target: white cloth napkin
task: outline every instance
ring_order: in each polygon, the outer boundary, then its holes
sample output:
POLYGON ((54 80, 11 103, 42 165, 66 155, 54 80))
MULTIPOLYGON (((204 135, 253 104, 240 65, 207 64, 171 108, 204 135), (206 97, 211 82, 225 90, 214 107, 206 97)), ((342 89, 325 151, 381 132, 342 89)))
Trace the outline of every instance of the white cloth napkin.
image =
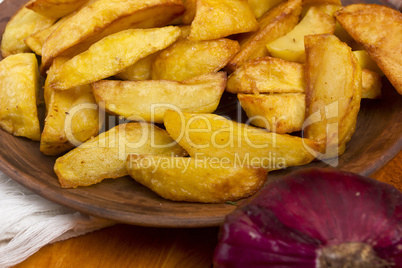
POLYGON ((12 180, 0 171, 0 267, 5 268, 18 264, 33 254, 45 245, 81 235, 102 228, 113 225, 114 222, 89 216, 73 210, 64 207, 47 200, 25 188, 12 180))

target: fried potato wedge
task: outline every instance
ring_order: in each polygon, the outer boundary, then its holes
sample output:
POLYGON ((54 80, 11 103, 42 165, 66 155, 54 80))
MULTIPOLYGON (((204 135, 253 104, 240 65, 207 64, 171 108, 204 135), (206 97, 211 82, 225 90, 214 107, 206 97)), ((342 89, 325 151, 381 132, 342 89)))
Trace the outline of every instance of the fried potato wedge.
POLYGON ((246 0, 197 0, 196 7, 196 13, 191 25, 191 30, 189 35, 189 39, 194 41, 203 40, 211 40, 229 36, 234 34, 254 31, 258 30, 259 27, 253 13, 246 0))
POLYGON ((46 17, 57 19, 61 18, 75 11, 85 4, 89 0, 34 0, 29 3, 26 7, 46 17))
POLYGON ((240 66, 229 76, 227 84, 226 91, 233 93, 304 93, 305 89, 304 74, 304 70, 303 65, 299 63, 286 61, 278 58, 268 57, 262 57, 260 58, 254 59, 247 62, 240 66))
POLYGON ((24 43, 24 39, 32 34, 49 27, 55 22, 55 19, 45 17, 25 7, 23 7, 17 11, 17 12, 9 21, 6 26, 2 39, 1 44, 1 51, 3 58, 11 55, 20 53, 31 52, 31 49, 24 43))
POLYGON ((122 116, 131 120, 152 122, 159 123, 163 123, 164 114, 167 109, 177 108, 183 111, 197 113, 210 113, 216 110, 224 90, 226 83, 226 74, 222 72, 199 76, 182 82, 162 80, 134 81, 120 81, 104 80, 92 84, 95 97, 100 106, 110 113, 122 116))
POLYGON ((156 52, 137 61, 137 62, 130 66, 126 68, 121 72, 115 75, 114 76, 120 79, 125 80, 131 80, 135 81, 142 80, 148 80, 152 79, 152 66, 159 52, 156 52))
POLYGON ((360 65, 349 47, 335 36, 330 34, 305 36, 306 56, 305 74, 306 84, 306 119, 304 131, 306 138, 314 140, 325 145, 325 153, 319 156, 322 159, 336 157, 344 152, 347 143, 351 138, 355 130, 356 121, 360 106, 362 87, 362 77, 360 65))
POLYGON ((196 10, 197 0, 186 0, 184 1, 185 11, 182 17, 182 23, 187 25, 191 24, 195 16, 196 12, 196 10))
POLYGON ((190 114, 169 110, 165 112, 164 124, 170 136, 174 139, 193 157, 202 159, 204 157, 208 158, 213 157, 220 159, 224 159, 238 165, 247 165, 257 167, 261 167, 271 170, 281 169, 291 166, 303 165, 312 161, 316 157, 312 154, 320 149, 319 144, 313 141, 294 136, 269 132, 263 129, 252 127, 245 124, 237 123, 220 116, 212 114, 190 114))
POLYGON ((368 53, 364 50, 357 50, 353 51, 354 54, 358 60, 360 66, 362 70, 365 69, 367 69, 377 73, 382 74, 382 72, 380 68, 377 65, 371 58, 368 53))
POLYGON ((61 66, 52 78, 49 85, 56 90, 66 90, 74 87, 91 83, 115 75, 136 62, 140 59, 145 57, 170 45, 180 36, 180 31, 179 27, 173 26, 167 26, 167 27, 147 29, 129 29, 108 36, 93 45, 86 51, 76 56, 61 66))
POLYGON ((174 201, 209 203, 222 203, 226 201, 236 201, 240 199, 245 198, 255 193, 263 186, 267 179, 267 170, 262 168, 256 168, 245 166, 234 166, 227 162, 222 163, 217 159, 203 159, 203 160, 186 157, 151 156, 147 155, 129 155, 126 163, 126 167, 130 175, 138 182, 147 187, 162 197, 174 201))
POLYGON ((65 57, 59 57, 54 60, 52 65, 48 71, 47 72, 47 77, 46 77, 43 89, 44 89, 44 99, 46 107, 46 111, 48 110, 48 106, 50 102, 50 100, 52 93, 55 90, 50 86, 50 82, 55 74, 60 68, 63 64, 69 60, 69 58, 65 57))
POLYGON ((149 0, 145 1, 137 0, 123 0, 119 1, 113 0, 98 0, 91 4, 82 8, 52 33, 43 45, 41 70, 43 74, 50 66, 54 58, 58 56, 67 56, 72 57, 85 51, 92 45, 106 36, 124 30, 132 28, 148 28, 164 26, 179 15, 184 11, 183 2, 180 0, 149 0))
POLYGON ((39 88, 39 73, 37 60, 34 53, 22 53, 9 56, 0 62, 0 127, 7 132, 16 136, 22 136, 37 141, 40 139, 40 127, 37 110, 37 99, 39 88))
POLYGON ((342 4, 340 0, 303 0, 303 5, 315 5, 328 4, 337 5, 341 6, 342 4))
POLYGON ((283 2, 266 13, 258 20, 259 26, 259 30, 253 33, 247 35, 240 40, 241 50, 229 63, 226 69, 231 72, 235 70, 238 66, 251 59, 270 55, 265 45, 277 39, 292 30, 299 21, 300 14, 302 9, 301 0, 288 0, 283 2))
POLYGON ((30 35, 24 39, 25 44, 36 54, 40 56, 42 55, 42 49, 43 45, 46 40, 53 32, 55 30, 66 20, 70 17, 69 16, 65 16, 67 17, 62 18, 55 23, 49 27, 30 35))
POLYGON ((100 118, 97 105, 93 95, 91 85, 86 85, 74 88, 68 91, 57 91, 50 87, 48 82, 58 68, 68 60, 68 58, 56 58, 48 72, 47 80, 45 81, 44 94, 47 113, 45 120, 44 128, 41 135, 40 146, 40 151, 46 155, 57 155, 77 146, 93 137, 97 135, 104 118, 100 118))
POLYGON ((402 95, 402 13, 389 7, 372 4, 354 4, 338 10, 335 14, 336 19, 357 42, 363 45, 366 51, 375 62, 398 92, 402 95))
POLYGON ((362 69, 362 94, 361 98, 370 99, 377 99, 381 98, 382 94, 381 87, 382 89, 381 75, 376 72, 366 69, 362 69))
POLYGON ((316 8, 332 17, 336 11, 343 7, 339 4, 323 3, 318 3, 316 4, 303 4, 302 17, 304 17, 310 8, 313 6, 316 8))
POLYGON ((99 131, 101 122, 99 116, 98 107, 93 96, 91 86, 89 85, 79 86, 68 91, 57 91, 53 90, 51 96, 43 131, 41 135, 40 147, 40 151, 46 155, 58 155, 84 142, 97 135, 99 131))
POLYGON ((87 186, 98 183, 104 179, 122 177, 128 175, 125 165, 128 154, 151 154, 177 156, 185 156, 187 153, 170 137, 166 131, 148 123, 126 123, 117 126, 84 143, 56 160, 54 170, 57 175, 62 188, 75 188, 79 186, 87 186))
POLYGON ((335 28, 335 19, 327 14, 323 12, 318 8, 313 5, 307 12, 305 16, 298 25, 296 25, 292 31, 272 42, 267 45, 267 49, 272 56, 280 58, 285 60, 299 62, 304 63, 305 59, 304 36, 307 35, 313 34, 332 33, 333 35, 335 28))
MULTIPOLYGON (((343 42, 344 42, 349 45, 348 46, 352 48, 352 50, 364 50, 364 47, 356 42, 344 28, 340 25, 338 21, 336 23, 334 34, 336 36, 343 42)), ((334 15, 332 16, 335 16, 335 12, 334 15)))
MULTIPOLYGON (((242 65, 228 77, 226 91, 233 93, 244 93, 248 94, 269 93, 305 93, 306 84, 305 83, 305 73, 304 66, 299 63, 286 61, 278 58, 268 57, 261 57, 247 62, 242 65)), ((362 95, 362 98, 373 98, 373 96, 379 96, 378 94, 381 90, 381 81, 378 77, 367 69, 363 69, 362 82, 362 91, 367 93, 362 95)), ((366 66, 366 62, 362 63, 366 66)))
POLYGON ((280 133, 289 133, 302 130, 303 123, 304 123, 306 107, 305 102, 305 94, 299 93, 284 93, 282 94, 261 94, 257 95, 247 94, 238 94, 238 98, 242 107, 245 111, 251 124, 256 126, 265 128, 271 132, 280 133))
MULTIPOLYGON (((48 37, 60 26, 67 20, 74 15, 75 12, 61 18, 55 23, 49 27, 39 31, 31 35, 24 39, 25 44, 36 54, 40 56, 42 55, 42 49, 43 45, 48 37)), ((86 2, 85 2, 82 7, 84 7, 92 3, 97 0, 90 0, 86 2)))
POLYGON ((171 46, 160 52, 153 63, 152 70, 152 79, 159 80, 159 79, 181 81, 204 74, 218 71, 223 68, 240 49, 238 42, 226 38, 222 38, 214 40, 196 41, 192 41, 185 38, 176 42, 171 46))
POLYGON ((44 88, 44 96, 47 114, 45 119, 44 128, 41 135, 40 146, 40 151, 46 155, 57 155, 77 146, 93 137, 98 135, 100 127, 103 123, 103 116, 99 116, 98 108, 92 92, 91 85, 85 85, 66 91, 57 91, 49 86, 49 81, 54 74, 69 58, 60 57, 55 59, 48 73, 44 88))
POLYGON ((248 3, 254 14, 256 18, 259 18, 265 13, 269 10, 276 6, 284 0, 270 0, 266 1, 254 0, 248 0, 248 3))
MULTIPOLYGON (((152 54, 146 57, 141 59, 133 65, 126 68, 120 73, 119 73, 114 76, 123 80, 135 80, 133 81, 142 80, 152 80, 152 67, 153 63, 158 55, 161 51, 152 54)), ((187 37, 190 31, 190 24, 185 26, 180 26, 180 36, 176 42, 178 42, 183 39, 187 37)), ((167 49, 170 47, 166 48, 167 49)))

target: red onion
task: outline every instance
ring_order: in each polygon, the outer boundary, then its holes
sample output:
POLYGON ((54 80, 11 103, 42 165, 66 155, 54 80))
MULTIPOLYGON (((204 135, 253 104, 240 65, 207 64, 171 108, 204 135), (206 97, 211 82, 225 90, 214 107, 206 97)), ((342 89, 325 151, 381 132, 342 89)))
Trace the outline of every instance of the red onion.
POLYGON ((366 267, 402 267, 402 193, 391 185, 354 174, 331 169, 305 169, 293 173, 279 180, 269 184, 227 216, 221 229, 219 243, 215 250, 214 259, 214 267, 366 267))

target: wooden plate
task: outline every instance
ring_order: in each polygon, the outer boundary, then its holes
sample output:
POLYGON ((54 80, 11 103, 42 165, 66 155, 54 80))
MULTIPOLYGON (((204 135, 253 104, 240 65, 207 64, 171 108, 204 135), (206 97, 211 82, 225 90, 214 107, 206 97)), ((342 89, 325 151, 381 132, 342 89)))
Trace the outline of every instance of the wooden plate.
MULTIPOLYGON (((236 207, 229 204, 204 204, 177 202, 172 202, 161 198, 146 188, 127 177, 114 180, 106 180, 96 185, 74 189, 61 189, 53 171, 54 157, 48 157, 39 152, 39 143, 15 137, 0 130, 0 169, 13 179, 42 196, 57 203, 88 214, 130 224, 159 227, 195 227, 216 226, 223 222, 224 217, 236 207)), ((337 168, 365 175, 369 175, 384 165, 402 149, 402 97, 392 87, 388 81, 384 79, 383 90, 384 94, 383 99, 377 101, 363 100, 355 134, 349 143, 345 154, 340 157, 337 168)), ((7 21, 26 0, 5 0, 0 6, 0 35, 2 35, 7 21)), ((226 94, 220 106, 220 112, 232 112, 237 109, 234 95, 226 94)), ((326 167, 325 163, 315 162, 303 167, 294 168, 270 173, 268 179, 273 180, 296 169, 307 167, 326 167)))

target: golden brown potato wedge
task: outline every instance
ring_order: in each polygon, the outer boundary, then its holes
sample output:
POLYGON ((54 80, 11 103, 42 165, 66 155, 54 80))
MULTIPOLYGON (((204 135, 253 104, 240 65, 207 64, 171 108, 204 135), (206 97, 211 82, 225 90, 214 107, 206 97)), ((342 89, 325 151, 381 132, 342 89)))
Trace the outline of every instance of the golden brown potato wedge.
POLYGON ((101 122, 99 116, 98 107, 93 96, 90 84, 74 88, 68 91, 52 91, 51 95, 44 127, 41 137, 40 147, 40 151, 46 155, 57 155, 64 152, 97 135, 99 131, 101 122))
POLYGON ((54 74, 69 58, 60 57, 55 59, 48 73, 44 88, 44 96, 46 107, 47 115, 45 119, 44 128, 41 135, 40 148, 41 152, 47 155, 57 155, 77 146, 98 134, 100 127, 103 123, 103 117, 98 112, 98 108, 93 95, 91 85, 80 86, 67 91, 57 91, 49 86, 49 81, 54 74))
MULTIPOLYGON (((364 47, 356 42, 344 28, 340 25, 338 21, 336 23, 334 34, 336 36, 343 42, 344 42, 349 45, 348 46, 352 48, 352 50, 364 50, 364 47)), ((335 17, 335 12, 334 15, 335 17)))
POLYGON ((40 139, 40 128, 37 110, 37 99, 39 88, 39 73, 37 60, 34 53, 22 53, 9 56, 0 62, 0 128, 16 136, 22 136, 37 141, 40 139))
POLYGON ((46 107, 46 110, 48 110, 48 106, 50 102, 50 100, 52 93, 55 90, 50 86, 50 82, 55 74, 60 68, 63 64, 69 60, 69 58, 65 57, 59 57, 54 60, 52 65, 48 71, 47 72, 47 76, 45 80, 44 87, 44 99, 46 107))
MULTIPOLYGON (((123 80, 135 80, 133 81, 142 80, 152 80, 152 66, 156 58, 163 50, 152 54, 140 60, 133 65, 126 68, 120 73, 114 76, 123 80)), ((176 42, 176 43, 187 37, 190 31, 190 25, 180 26, 181 33, 180 38, 176 42)), ((170 49, 169 47, 164 50, 170 49)))
POLYGON ((115 77, 116 77, 123 80, 131 80, 135 81, 140 80, 148 80, 152 79, 152 65, 157 56, 159 52, 156 52, 137 61, 137 62, 130 66, 126 68, 121 72, 115 75, 115 77))
MULTIPOLYGON (((115 75, 115 77, 119 78, 123 80, 135 80, 133 81, 142 80, 148 80, 152 79, 152 67, 153 63, 158 55, 161 51, 152 54, 146 57, 139 60, 139 61, 123 70, 122 72, 115 75)), ((190 24, 185 26, 180 26, 180 36, 176 42, 176 43, 183 39, 187 37, 190 31, 190 24)), ((167 49, 170 47, 166 48, 167 49)))
POLYGON ((232 72, 241 64, 248 60, 269 55, 266 45, 284 35, 293 29, 295 25, 299 22, 299 17, 302 9, 301 0, 288 0, 283 2, 263 15, 259 20, 259 30, 251 34, 247 35, 240 40, 241 50, 229 63, 227 67, 227 70, 232 72))
MULTIPOLYGON (((306 88, 305 81, 304 66, 299 63, 286 61, 278 58, 266 57, 261 57, 247 62, 242 65, 234 72, 229 76, 226 88, 227 91, 233 93, 245 93, 249 94, 268 93, 304 93, 306 88)), ((362 98, 371 98, 378 95, 381 90, 381 81, 377 78, 375 74, 371 74, 368 69, 361 69, 365 72, 362 76, 362 91, 367 93, 362 95, 362 98)), ((365 62, 363 62, 364 66, 371 67, 365 62)))
POLYGON ((337 5, 341 6, 342 4, 340 0, 303 0, 303 5, 312 5, 329 4, 337 5))
POLYGON ((57 19, 61 18, 75 11, 88 2, 88 0, 32 0, 27 6, 27 8, 32 10, 46 17, 57 19))
POLYGON ((335 19, 331 16, 323 12, 318 8, 314 6, 310 7, 305 16, 298 25, 296 25, 292 31, 272 42, 267 45, 267 49, 272 56, 280 58, 285 60, 299 62, 303 64, 305 60, 304 35, 327 33, 334 33, 335 27, 335 19))
POLYGON ((370 71, 377 72, 378 74, 382 74, 382 72, 380 68, 377 65, 371 58, 365 50, 357 50, 353 51, 354 54, 358 60, 359 64, 360 65, 362 70, 365 69, 372 70, 370 71))
POLYGON ((185 11, 182 17, 182 23, 185 24, 190 25, 193 20, 195 16, 196 12, 196 8, 197 0, 186 0, 184 1, 185 11))
MULTIPOLYGON (((60 26, 67 20, 74 15, 75 12, 61 18, 55 23, 49 27, 35 33, 27 37, 24 41, 27 46, 36 54, 40 56, 42 55, 42 49, 43 45, 48 37, 60 26)), ((91 4, 92 3, 97 0, 89 0, 84 3, 82 7, 84 7, 91 4)))
POLYGON ((76 56, 61 66, 56 72, 48 84, 56 90, 66 90, 74 87, 91 83, 115 75, 136 62, 140 59, 145 57, 170 45, 180 36, 180 31, 179 27, 173 26, 167 26, 167 27, 147 29, 131 29, 122 31, 108 36, 93 45, 86 51, 76 56))
POLYGON ((229 36, 234 34, 254 31, 258 30, 259 27, 253 13, 246 0, 197 0, 196 7, 196 13, 191 25, 191 30, 189 35, 189 39, 194 41, 203 40, 211 40, 229 36))
POLYGON ((174 108, 189 112, 200 113, 210 113, 216 110, 224 90, 226 83, 226 74, 222 72, 217 73, 212 73, 196 77, 182 82, 162 80, 134 81, 120 81, 104 80, 92 84, 95 97, 100 106, 110 113, 116 114, 132 120, 162 123, 165 111, 174 108))
POLYGON ((214 157, 240 165, 246 165, 265 168, 269 170, 281 169, 291 166, 303 165, 312 161, 316 157, 309 152, 314 152, 320 149, 319 144, 310 140, 284 134, 271 133, 263 129, 253 127, 235 122, 214 114, 196 114, 182 113, 177 111, 169 110, 165 112, 164 122, 167 132, 193 157, 200 158, 207 157, 205 158, 214 157))
POLYGON ((239 45, 237 41, 231 40, 226 38, 222 38, 214 40, 198 41, 192 41, 185 38, 176 42, 171 46, 160 52, 153 63, 152 70, 152 79, 158 80, 159 79, 181 81, 204 74, 218 71, 224 67, 229 61, 239 50, 239 45))
POLYGON ((66 16, 55 23, 49 27, 32 34, 24 39, 25 44, 36 54, 40 56, 42 55, 42 49, 43 45, 46 40, 53 32, 56 29, 66 20, 70 17, 66 16))
POLYGON ((23 6, 9 21, 6 26, 2 39, 1 44, 1 51, 3 58, 15 54, 27 52, 31 52, 31 49, 24 43, 24 39, 32 34, 49 27, 55 22, 55 19, 45 17, 23 6))
MULTIPOLYGON (((248 94, 238 94, 238 98, 242 107, 245 111, 251 124, 257 126, 265 128, 272 132, 281 133, 289 133, 302 130, 305 119, 305 111, 306 107, 305 102, 305 94, 299 93, 282 93, 280 94, 260 94, 256 95, 248 94)), ((362 69, 362 94, 361 98, 372 99, 376 99, 381 98, 381 76, 377 73, 366 69, 362 69)))
POLYGON ((54 58, 58 56, 67 56, 71 57, 81 53, 86 50, 92 45, 106 36, 124 30, 132 28, 148 28, 164 26, 179 15, 184 11, 183 2, 180 0, 150 0, 146 1, 136 0, 124 0, 120 1, 110 0, 99 0, 81 9, 58 28, 54 32, 46 41, 43 47, 42 54, 43 55, 41 69, 43 74, 49 68, 54 58))
POLYGON ((255 0, 248 0, 248 3, 254 14, 256 18, 259 18, 260 17, 269 10, 276 6, 284 0, 269 0, 265 1, 255 0))
POLYGON ((302 130, 303 123, 304 123, 306 107, 305 102, 305 94, 299 93, 285 93, 281 94, 261 94, 257 95, 247 94, 238 94, 238 98, 242 107, 245 111, 249 119, 249 122, 253 125, 265 128, 271 132, 280 133, 289 133, 302 130))
POLYGON ((304 131, 306 138, 314 140, 325 145, 326 153, 320 156, 321 160, 336 157, 344 152, 347 143, 351 138, 355 130, 356 121, 360 106, 362 82, 361 83, 362 76, 360 66, 350 47, 349 47, 335 36, 330 34, 305 36, 306 56, 305 74, 306 80, 306 119, 304 131))
POLYGON ((165 130, 161 129, 154 125, 146 123, 129 123, 119 125, 84 143, 56 160, 54 168, 62 188, 74 188, 80 186, 86 186, 98 183, 104 179, 122 177, 128 175, 125 165, 126 159, 129 154, 151 154, 177 156, 185 156, 186 152, 169 136, 165 130))
POLYGON ((381 98, 382 93, 381 91, 382 85, 381 78, 380 74, 377 73, 367 69, 362 69, 362 94, 361 98, 372 99, 377 99, 381 98))
POLYGON ((369 55, 376 63, 398 92, 402 95, 402 13, 389 7, 372 4, 355 4, 343 8, 336 12, 335 16, 337 20, 358 43, 362 44, 369 55))
POLYGON ((240 199, 245 198, 253 194, 263 186, 267 179, 267 170, 262 168, 255 168, 247 166, 235 166, 228 162, 223 162, 218 159, 196 159, 192 158, 142 155, 129 155, 127 159, 126 166, 129 173, 136 181, 142 184, 164 198, 175 201, 210 203, 222 203, 226 201, 236 201, 240 199))
POLYGON ((238 67, 229 77, 226 89, 228 92, 235 93, 304 93, 305 89, 304 74, 304 70, 303 65, 299 63, 286 61, 278 58, 268 57, 263 57, 251 60, 238 67))
POLYGON ((323 3, 319 3, 317 4, 309 4, 303 5, 302 16, 303 17, 305 16, 309 9, 313 6, 316 8, 332 17, 336 11, 343 7, 339 4, 323 3))

